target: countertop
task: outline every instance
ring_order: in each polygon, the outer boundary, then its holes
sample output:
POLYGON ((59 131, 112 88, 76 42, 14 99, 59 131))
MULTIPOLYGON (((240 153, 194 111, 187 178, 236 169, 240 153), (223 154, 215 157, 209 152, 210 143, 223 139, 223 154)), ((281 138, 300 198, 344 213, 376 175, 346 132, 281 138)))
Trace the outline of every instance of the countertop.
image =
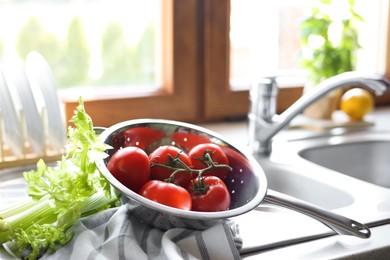
MULTIPOLYGON (((335 235, 325 226, 317 221, 298 213, 283 209, 267 204, 262 204, 256 209, 233 219, 240 225, 240 231, 243 242, 242 257, 246 259, 283 259, 287 257, 291 259, 312 259, 347 258, 362 259, 368 257, 379 259, 390 255, 390 241, 388 237, 390 230, 390 224, 372 228, 372 238, 365 240, 352 237, 335 235)), ((29 167, 16 170, 20 175, 15 178, 15 170, 1 170, 0 175, 0 207, 17 201, 25 195, 22 172, 29 167)), ((218 133, 233 144, 242 149, 247 149, 248 131, 247 121, 238 121, 236 122, 224 122, 200 125, 218 133)), ((298 118, 291 123, 292 127, 283 131, 276 137, 283 139, 299 138, 308 134, 315 135, 320 135, 327 131, 334 131, 330 128, 325 130, 304 129, 300 127, 308 122, 303 118, 298 118)), ((390 107, 378 108, 366 118, 368 122, 374 122, 369 127, 386 131, 390 131, 390 107)), ((6 257, 5 253, 0 251, 0 259, 6 257)))
MULTIPOLYGON (((368 239, 360 239, 355 237, 335 235, 326 227, 320 223, 301 214, 264 204, 259 209, 245 214, 237 218, 241 228, 241 233, 244 241, 243 258, 248 259, 285 259, 287 255, 289 259, 333 259, 337 258, 350 259, 388 259, 390 255, 390 241, 388 237, 390 230, 390 224, 371 228, 372 236, 368 239)), ((289 128, 284 130, 276 136, 277 139, 286 140, 305 138, 309 136, 320 136, 326 134, 337 134, 342 130, 335 128, 329 123, 319 120, 309 120, 303 116, 294 119, 289 128)), ((203 126, 220 134, 233 144, 243 149, 247 149, 248 137, 248 124, 245 120, 241 122, 227 122, 215 124, 204 124, 203 126)), ((390 132, 390 107, 380 107, 365 117, 365 124, 357 124, 346 127, 350 131, 374 130, 390 132)), ((345 123, 343 112, 337 111, 335 115, 334 126, 345 123)))

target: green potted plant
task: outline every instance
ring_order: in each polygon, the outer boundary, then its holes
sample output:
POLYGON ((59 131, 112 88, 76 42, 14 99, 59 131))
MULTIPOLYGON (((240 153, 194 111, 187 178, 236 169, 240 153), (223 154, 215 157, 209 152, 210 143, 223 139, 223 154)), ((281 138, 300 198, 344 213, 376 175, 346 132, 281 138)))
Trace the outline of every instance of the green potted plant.
MULTIPOLYGON (((311 10, 311 14, 300 22, 300 37, 302 48, 301 66, 308 71, 308 78, 305 89, 316 85, 322 81, 328 78, 347 71, 354 71, 356 64, 356 59, 357 51, 360 47, 358 36, 357 24, 363 21, 362 17, 355 11, 355 0, 319 0, 311 10)), ((329 119, 334 111, 337 107, 337 100, 340 96, 340 93, 330 93, 332 94, 314 104, 305 111, 305 114, 312 117, 324 119, 329 119)))

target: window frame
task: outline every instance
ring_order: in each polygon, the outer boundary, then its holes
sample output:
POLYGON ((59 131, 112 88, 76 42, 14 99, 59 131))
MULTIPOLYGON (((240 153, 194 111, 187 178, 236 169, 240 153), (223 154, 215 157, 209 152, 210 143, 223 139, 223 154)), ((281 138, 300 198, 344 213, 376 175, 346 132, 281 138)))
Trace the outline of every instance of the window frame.
MULTIPOLYGON (((199 45, 197 44, 199 35, 198 21, 199 17, 194 10, 198 10, 198 1, 194 0, 179 1, 175 0, 164 0, 162 11, 163 50, 162 65, 163 70, 162 75, 162 85, 160 90, 135 96, 119 94, 115 97, 111 98, 98 97, 84 100, 84 104, 88 113, 94 121, 94 125, 99 126, 106 127, 122 121, 138 118, 161 118, 186 121, 195 121, 201 118, 201 111, 199 105, 201 98, 201 88, 200 65, 199 61, 200 53, 199 45)), ((65 107, 64 107, 67 123, 71 119, 74 110, 78 103, 78 100, 67 99, 63 100, 65 107)))
MULTIPOLYGON (((249 94, 247 90, 232 91, 230 87, 229 80, 229 53, 230 0, 185 0, 164 0, 163 11, 163 45, 162 86, 161 90, 143 95, 109 98, 100 98, 85 100, 85 107, 97 126, 109 126, 118 122, 135 118, 160 118, 184 121, 196 123, 223 120, 227 118, 245 117, 249 108, 249 94)), ((281 113, 301 96, 303 91, 303 86, 292 86, 279 89, 277 113, 281 113)), ((65 112, 67 121, 69 121, 77 104, 77 100, 65 100, 65 112)), ((390 92, 386 95, 375 98, 378 106, 390 104, 390 92)), ((390 78, 390 56, 386 61, 384 75, 390 78)), ((390 42, 390 26, 387 27, 387 42, 390 42)), ((386 53, 390 53, 390 44, 387 44, 386 53)), ((390 25, 390 14, 387 19, 390 25)), ((387 11, 390 13, 390 4, 387 11)))
POLYGON ((231 91, 229 81, 229 56, 230 43, 229 39, 230 23, 230 0, 223 0, 221 1, 204 1, 204 69, 203 73, 204 77, 204 114, 205 118, 211 120, 225 117, 241 115, 247 113, 249 104, 248 99, 248 91, 231 91))

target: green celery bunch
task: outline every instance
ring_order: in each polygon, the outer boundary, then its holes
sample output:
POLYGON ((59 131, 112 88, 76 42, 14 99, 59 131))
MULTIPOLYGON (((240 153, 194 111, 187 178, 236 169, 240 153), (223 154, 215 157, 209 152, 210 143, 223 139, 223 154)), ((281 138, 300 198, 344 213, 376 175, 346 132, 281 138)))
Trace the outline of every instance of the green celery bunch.
POLYGON ((92 120, 85 110, 83 99, 79 98, 79 103, 71 120, 76 128, 68 127, 68 140, 66 148, 66 154, 62 156, 62 160, 57 163, 56 167, 48 167, 42 159, 37 162, 37 169, 23 173, 28 186, 27 192, 31 200, 5 209, 0 211, 0 244, 5 244, 14 254, 23 259, 36 259, 47 252, 52 253, 59 247, 69 242, 73 235, 68 229, 79 219, 108 208, 119 205, 119 196, 98 170, 95 161, 107 157, 105 150, 112 148, 102 142, 94 132, 92 120))

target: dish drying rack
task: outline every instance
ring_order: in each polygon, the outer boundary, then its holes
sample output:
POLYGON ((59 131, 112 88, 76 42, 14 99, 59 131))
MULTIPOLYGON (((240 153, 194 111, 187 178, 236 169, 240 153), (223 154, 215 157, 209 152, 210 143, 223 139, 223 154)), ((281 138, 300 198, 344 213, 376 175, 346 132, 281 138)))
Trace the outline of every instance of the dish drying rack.
POLYGON ((19 156, 14 155, 10 146, 5 140, 4 119, 0 110, 0 169, 20 166, 33 165, 35 166, 39 159, 43 159, 46 163, 60 160, 62 156, 65 152, 65 147, 59 150, 52 147, 48 139, 48 129, 45 117, 46 108, 44 106, 40 112, 41 125, 44 130, 44 143, 42 151, 38 154, 33 151, 31 144, 26 136, 26 129, 24 121, 24 113, 22 109, 19 110, 19 124, 20 128, 23 138, 23 145, 22 154, 19 156))
POLYGON ((64 116, 61 110, 61 103, 57 94, 57 87, 49 65, 41 54, 35 51, 31 51, 27 56, 25 62, 18 58, 1 61, 0 72, 0 163, 0 169, 19 166, 35 166, 39 159, 43 159, 47 163, 59 160, 65 152, 66 134, 66 125, 63 121, 64 116))

